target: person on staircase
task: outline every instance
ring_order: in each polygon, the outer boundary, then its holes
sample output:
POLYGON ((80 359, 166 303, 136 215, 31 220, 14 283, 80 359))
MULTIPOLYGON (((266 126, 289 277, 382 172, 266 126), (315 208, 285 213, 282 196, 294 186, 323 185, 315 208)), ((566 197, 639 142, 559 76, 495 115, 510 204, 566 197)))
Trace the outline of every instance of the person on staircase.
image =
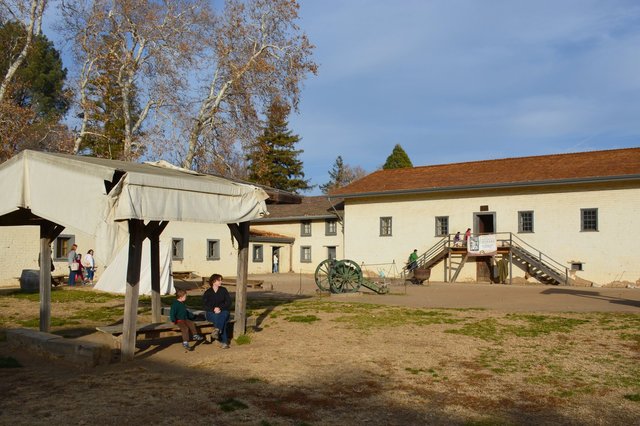
POLYGON ((418 267, 418 258, 417 249, 413 249, 415 250, 410 254, 408 261, 407 267, 408 271, 412 271, 418 267))

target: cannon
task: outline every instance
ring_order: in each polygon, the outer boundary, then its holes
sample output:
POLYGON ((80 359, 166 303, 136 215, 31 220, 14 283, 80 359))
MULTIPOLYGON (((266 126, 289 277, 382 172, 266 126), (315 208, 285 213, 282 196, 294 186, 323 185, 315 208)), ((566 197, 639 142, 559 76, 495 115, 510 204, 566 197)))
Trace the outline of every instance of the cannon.
POLYGON ((315 282, 319 289, 323 291, 329 291, 332 293, 346 293, 357 292, 361 286, 369 289, 379 294, 385 294, 389 292, 389 288, 383 283, 379 284, 363 277, 362 271, 360 267, 356 262, 347 259, 343 260, 327 259, 320 263, 317 267, 315 273, 315 282))

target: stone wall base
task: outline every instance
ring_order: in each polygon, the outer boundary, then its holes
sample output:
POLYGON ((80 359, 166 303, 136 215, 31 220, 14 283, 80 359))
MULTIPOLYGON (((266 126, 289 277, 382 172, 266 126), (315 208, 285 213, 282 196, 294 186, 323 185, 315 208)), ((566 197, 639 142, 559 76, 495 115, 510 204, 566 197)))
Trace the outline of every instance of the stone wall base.
POLYGON ((19 328, 6 330, 6 338, 9 345, 17 349, 29 351, 45 358, 68 362, 85 367, 91 367, 109 364, 112 359, 111 348, 106 345, 78 340, 65 339, 63 337, 30 329, 19 328))

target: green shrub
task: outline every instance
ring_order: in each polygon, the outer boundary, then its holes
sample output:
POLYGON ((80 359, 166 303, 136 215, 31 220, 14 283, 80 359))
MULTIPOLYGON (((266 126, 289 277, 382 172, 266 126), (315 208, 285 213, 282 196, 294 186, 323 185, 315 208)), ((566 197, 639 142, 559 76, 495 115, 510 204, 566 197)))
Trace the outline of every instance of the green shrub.
POLYGON ((239 345, 243 345, 251 343, 251 339, 249 335, 245 334, 238 336, 235 340, 236 344, 239 345))

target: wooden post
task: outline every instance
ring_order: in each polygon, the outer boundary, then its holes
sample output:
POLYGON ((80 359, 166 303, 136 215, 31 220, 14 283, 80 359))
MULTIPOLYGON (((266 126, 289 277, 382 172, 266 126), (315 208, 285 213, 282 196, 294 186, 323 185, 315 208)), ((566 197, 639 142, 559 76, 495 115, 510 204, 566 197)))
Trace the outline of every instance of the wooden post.
POLYGON ((51 243, 61 232, 65 228, 50 222, 48 222, 40 225, 40 265, 39 280, 40 306, 39 329, 43 332, 50 332, 51 305, 51 243))
POLYGON ((136 327, 138 303, 140 280, 140 275, 142 252, 142 244, 145 238, 145 229, 143 221, 135 219, 129 219, 129 248, 127 274, 127 283, 125 297, 125 303, 121 352, 121 362, 132 360, 134 358, 136 341, 136 327))
POLYGON ((233 235, 238 243, 237 272, 236 288, 235 311, 234 336, 244 335, 246 331, 246 300, 247 286, 248 264, 249 240, 249 234, 250 222, 243 222, 238 225, 233 223, 228 225, 233 235))
POLYGON ((512 279, 513 275, 512 271, 513 261, 513 242, 512 233, 510 233, 509 240, 509 284, 512 285, 512 279))
POLYGON ((152 308, 152 322, 156 323, 161 321, 160 267, 160 249, 159 245, 160 239, 160 235, 169 223, 168 221, 163 222, 153 221, 147 225, 147 231, 146 233, 150 241, 151 271, 151 288, 152 292, 151 296, 152 308))

